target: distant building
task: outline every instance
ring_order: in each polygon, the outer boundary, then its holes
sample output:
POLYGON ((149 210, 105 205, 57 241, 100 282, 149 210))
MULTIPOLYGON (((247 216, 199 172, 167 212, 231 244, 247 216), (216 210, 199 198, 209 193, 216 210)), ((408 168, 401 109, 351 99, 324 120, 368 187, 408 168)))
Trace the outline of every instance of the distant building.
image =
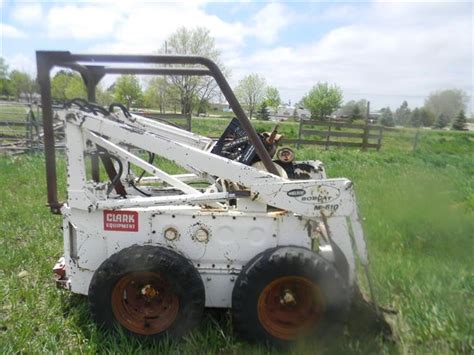
POLYGON ((209 103, 210 107, 209 111, 212 112, 231 112, 232 110, 229 104, 227 103, 209 103))
POLYGON ((296 107, 288 105, 280 105, 277 109, 273 108, 269 108, 270 120, 275 121, 285 121, 291 118, 296 120, 305 119, 309 119, 311 116, 310 111, 300 107, 296 107))
POLYGON ((21 93, 19 97, 19 102, 26 103, 33 103, 40 102, 41 100, 41 95, 37 93, 35 93, 29 94, 21 93))

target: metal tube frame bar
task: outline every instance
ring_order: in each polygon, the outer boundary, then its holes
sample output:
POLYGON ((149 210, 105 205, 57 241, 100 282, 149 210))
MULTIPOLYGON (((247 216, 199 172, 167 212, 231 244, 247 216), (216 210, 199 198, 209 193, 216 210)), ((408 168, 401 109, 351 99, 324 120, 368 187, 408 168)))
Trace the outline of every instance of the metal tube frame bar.
POLYGON ((268 172, 280 176, 270 156, 249 120, 227 81, 216 63, 207 58, 199 56, 175 55, 111 55, 73 54, 67 51, 36 51, 38 80, 40 87, 43 116, 44 136, 44 144, 46 168, 48 203, 52 212, 59 215, 62 204, 58 202, 57 189, 56 159, 55 154, 50 71, 55 67, 64 67, 78 71, 85 82, 89 101, 95 102, 95 89, 100 80, 107 74, 171 75, 208 75, 213 77, 218 85, 244 130, 247 134, 258 155, 268 172), (101 66, 102 63, 141 64, 188 65, 201 65, 208 69, 196 68, 171 67, 163 68, 118 68, 101 66))

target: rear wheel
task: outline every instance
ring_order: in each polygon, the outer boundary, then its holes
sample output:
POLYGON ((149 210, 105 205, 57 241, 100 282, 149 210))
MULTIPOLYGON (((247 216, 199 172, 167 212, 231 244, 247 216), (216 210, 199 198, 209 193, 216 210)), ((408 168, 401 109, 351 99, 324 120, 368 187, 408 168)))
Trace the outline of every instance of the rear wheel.
POLYGON ((291 345, 295 340, 325 331, 341 323, 349 307, 349 294, 346 283, 333 266, 319 255, 305 248, 289 246, 270 249, 258 255, 248 263, 239 276, 233 291, 232 301, 234 325, 238 333, 247 340, 257 342, 264 342, 272 345, 285 346, 291 345))
POLYGON ((188 259, 168 249, 154 246, 132 246, 113 255, 103 263, 95 273, 89 288, 89 298, 93 316, 97 323, 106 328, 111 328, 121 327, 130 334, 138 336, 149 336, 159 339, 164 336, 179 337, 185 333, 198 323, 202 315, 205 299, 203 283, 197 271, 188 259))

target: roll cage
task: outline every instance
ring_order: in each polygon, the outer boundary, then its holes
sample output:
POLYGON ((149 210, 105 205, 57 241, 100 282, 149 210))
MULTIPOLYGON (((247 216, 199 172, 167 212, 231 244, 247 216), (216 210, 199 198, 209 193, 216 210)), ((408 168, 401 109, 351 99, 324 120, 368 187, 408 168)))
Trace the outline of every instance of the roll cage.
MULTIPOLYGON (((86 86, 88 101, 96 102, 96 88, 101 79, 108 74, 163 75, 204 76, 209 76, 213 77, 243 128, 248 136, 250 142, 255 148, 256 153, 264 165, 267 171, 278 176, 278 171, 273 162, 271 157, 256 132, 220 69, 212 60, 201 56, 179 55, 110 55, 76 54, 66 51, 36 51, 38 80, 40 86, 44 133, 44 146, 46 165, 46 172, 48 204, 52 213, 59 214, 62 204, 58 200, 55 145, 50 73, 53 68, 58 67, 67 68, 79 72, 86 86), (132 64, 145 66, 128 66, 132 64)), ((103 161, 109 176, 113 175, 113 166, 111 162, 103 161)), ((92 163, 92 176, 98 175, 98 164, 92 163)))

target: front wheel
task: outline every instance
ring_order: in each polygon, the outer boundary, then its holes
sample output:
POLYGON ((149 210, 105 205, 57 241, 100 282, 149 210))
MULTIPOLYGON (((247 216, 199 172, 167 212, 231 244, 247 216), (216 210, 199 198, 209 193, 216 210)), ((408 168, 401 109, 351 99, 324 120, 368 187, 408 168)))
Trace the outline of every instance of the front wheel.
POLYGON ((89 298, 92 314, 96 322, 102 327, 112 329, 120 327, 130 334, 139 337, 148 336, 158 339, 168 335, 173 338, 180 337, 196 325, 202 316, 205 300, 205 293, 203 284, 199 274, 190 261, 181 255, 162 247, 136 245, 122 250, 105 261, 98 269, 94 275, 89 288, 89 298))
POLYGON ((299 247, 288 246, 270 249, 259 254, 246 265, 238 277, 232 296, 232 311, 235 329, 246 340, 280 346, 288 346, 297 340, 320 332, 341 324, 349 308, 350 302, 349 292, 345 281, 331 264, 319 255, 307 249, 299 247))

